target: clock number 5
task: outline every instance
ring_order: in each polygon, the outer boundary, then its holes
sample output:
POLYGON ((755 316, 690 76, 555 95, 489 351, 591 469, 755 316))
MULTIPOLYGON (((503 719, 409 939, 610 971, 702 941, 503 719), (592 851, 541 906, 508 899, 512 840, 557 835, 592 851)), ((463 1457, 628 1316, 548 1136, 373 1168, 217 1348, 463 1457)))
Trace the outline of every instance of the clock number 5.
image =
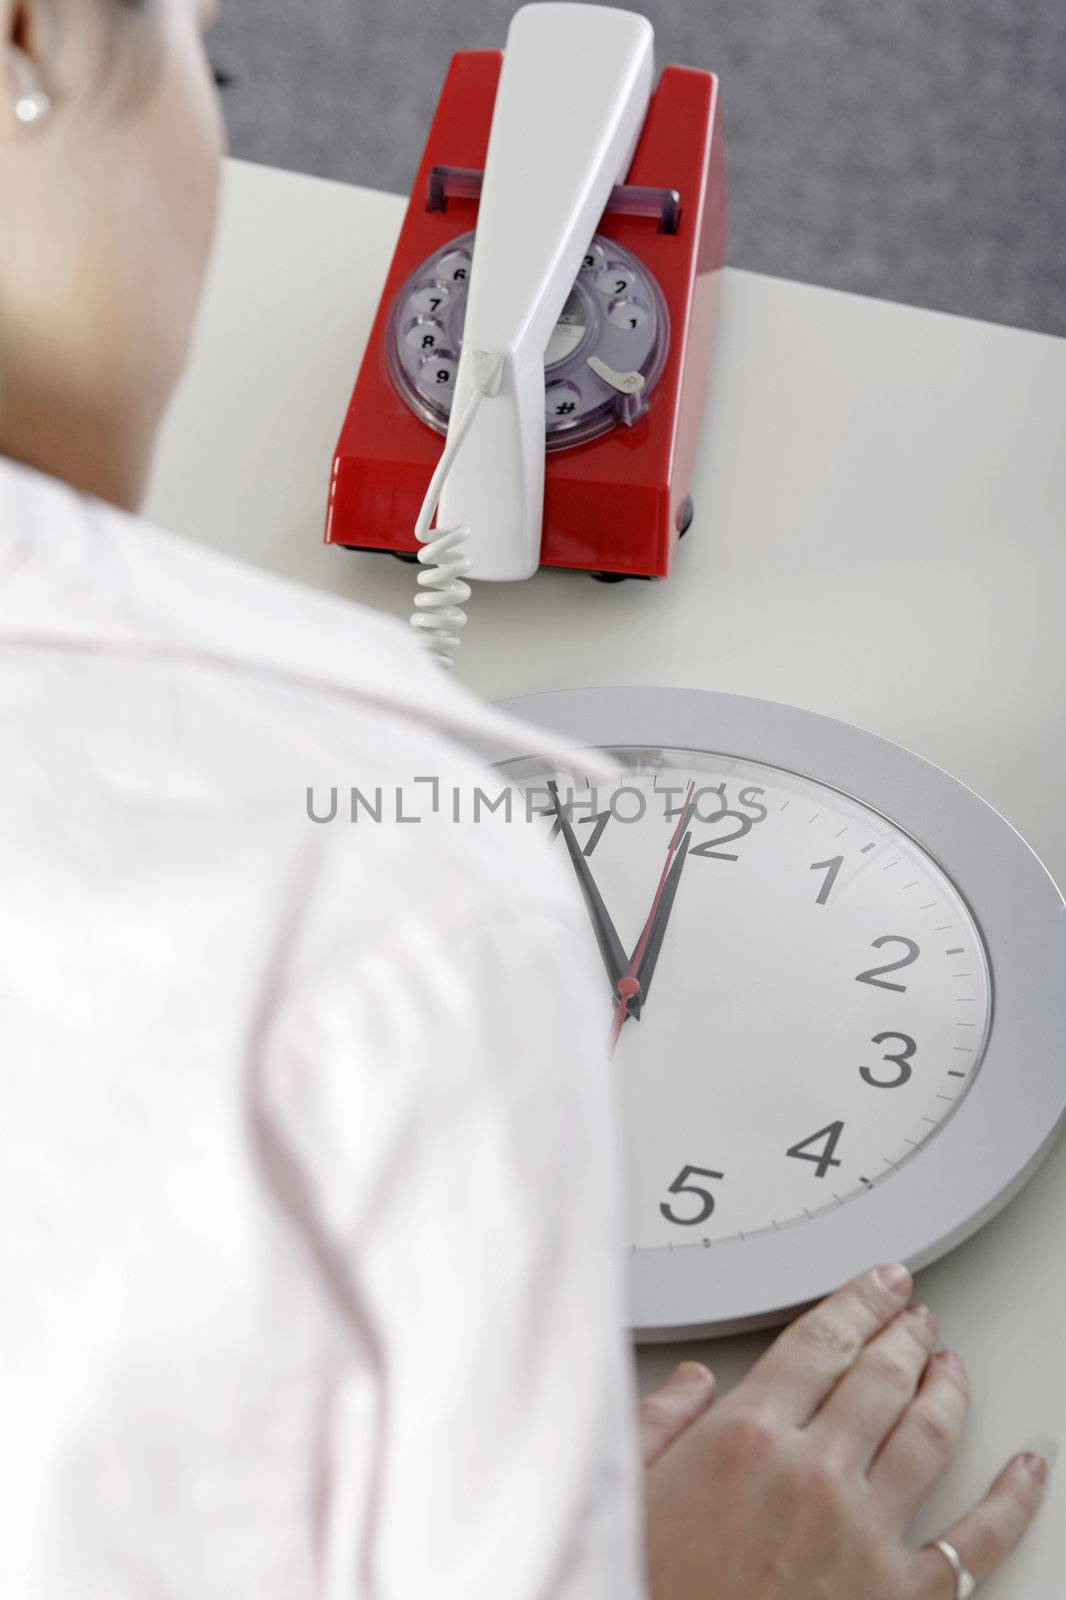
POLYGON ((689 1193, 700 1196, 701 1205, 695 1215, 684 1217, 677 1215, 668 1203, 662 1202, 659 1207, 661 1214, 669 1221, 681 1226, 693 1226, 705 1222, 715 1209, 715 1200, 710 1191, 690 1182, 690 1177, 697 1176, 712 1179, 720 1179, 725 1176, 722 1172, 686 1165, 668 1188, 670 1193, 689 1193))
POLYGON ((879 967, 874 967, 862 972, 856 976, 856 981, 899 992, 905 992, 906 984, 886 981, 882 975, 908 966, 917 960, 920 954, 920 947, 913 941, 901 936, 885 935, 872 941, 872 948, 880 949, 886 945, 895 944, 904 946, 907 953, 899 959, 879 967))
POLYGON ((893 1032, 884 1032, 874 1036, 871 1042, 880 1045, 891 1040, 897 1040, 902 1047, 897 1053, 885 1053, 883 1059, 898 1066, 899 1072, 895 1078, 888 1080, 875 1077, 866 1066, 860 1067, 860 1075, 868 1085, 887 1089, 898 1087, 906 1083, 912 1075, 910 1060, 915 1055, 917 1047, 915 1040, 909 1036, 893 1032))

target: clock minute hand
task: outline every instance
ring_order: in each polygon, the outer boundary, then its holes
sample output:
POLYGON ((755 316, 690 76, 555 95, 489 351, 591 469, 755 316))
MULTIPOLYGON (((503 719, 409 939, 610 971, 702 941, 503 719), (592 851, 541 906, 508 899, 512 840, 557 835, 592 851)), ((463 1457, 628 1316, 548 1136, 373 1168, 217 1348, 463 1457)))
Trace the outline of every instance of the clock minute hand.
POLYGON ((682 834, 694 810, 693 795, 695 784, 694 779, 689 784, 680 818, 669 845, 666 858, 648 917, 628 968, 617 985, 619 1000, 616 1006, 609 1039, 609 1050, 613 1053, 633 1001, 641 995, 641 984, 636 975, 644 959, 652 930, 681 839, 682 834))
POLYGON ((602 958, 611 984, 612 993, 617 999, 617 985, 628 970, 629 963, 619 937, 607 911, 580 845, 560 805, 556 783, 550 779, 547 785, 578 881, 582 891, 602 958))
POLYGON ((635 974, 640 986, 639 992, 630 1003, 630 1011, 638 1020, 643 1005, 647 998, 651 982, 671 912, 674 900, 691 841, 691 833, 686 832, 664 886, 663 894, 654 914, 643 956, 635 974))

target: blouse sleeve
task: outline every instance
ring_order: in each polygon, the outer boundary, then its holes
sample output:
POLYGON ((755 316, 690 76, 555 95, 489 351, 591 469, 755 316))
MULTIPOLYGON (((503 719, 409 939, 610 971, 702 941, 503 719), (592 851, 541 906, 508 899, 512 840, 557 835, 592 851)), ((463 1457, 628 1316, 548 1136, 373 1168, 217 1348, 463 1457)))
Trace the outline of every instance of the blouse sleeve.
POLYGON ((639 1600, 644 1594, 640 1484, 633 1413, 635 1386, 624 1321, 617 1133, 607 1054, 610 998, 583 913, 557 896, 412 917, 356 953, 333 946, 300 985, 301 1004, 280 1007, 268 1054, 263 1116, 279 1189, 298 1218, 350 1337, 351 1359, 338 1393, 324 1516, 324 1595, 390 1600, 639 1600))

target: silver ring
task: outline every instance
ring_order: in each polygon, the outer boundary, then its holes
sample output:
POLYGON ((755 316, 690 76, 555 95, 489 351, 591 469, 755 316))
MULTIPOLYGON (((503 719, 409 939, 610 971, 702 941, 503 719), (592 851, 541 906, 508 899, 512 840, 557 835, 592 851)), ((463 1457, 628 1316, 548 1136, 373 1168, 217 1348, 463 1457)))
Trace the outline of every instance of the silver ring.
POLYGON ((966 1568, 954 1547, 946 1540, 932 1541, 929 1547, 938 1549, 949 1562, 956 1579, 956 1587, 954 1600, 969 1600, 977 1586, 977 1581, 971 1572, 966 1568))

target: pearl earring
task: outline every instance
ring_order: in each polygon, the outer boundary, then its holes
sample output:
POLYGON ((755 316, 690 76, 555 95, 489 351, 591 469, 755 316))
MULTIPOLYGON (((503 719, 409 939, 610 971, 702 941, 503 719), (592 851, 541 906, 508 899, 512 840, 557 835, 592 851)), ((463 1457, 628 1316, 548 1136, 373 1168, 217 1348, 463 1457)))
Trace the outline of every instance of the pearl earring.
POLYGON ((42 90, 37 90, 16 100, 14 110, 16 120, 23 125, 32 126, 40 123, 49 117, 52 107, 50 97, 42 90))
POLYGON ((46 121, 52 110, 52 101, 48 94, 41 88, 35 67, 24 51, 11 45, 7 51, 9 76, 12 84, 14 117, 19 124, 28 127, 37 126, 46 121))

